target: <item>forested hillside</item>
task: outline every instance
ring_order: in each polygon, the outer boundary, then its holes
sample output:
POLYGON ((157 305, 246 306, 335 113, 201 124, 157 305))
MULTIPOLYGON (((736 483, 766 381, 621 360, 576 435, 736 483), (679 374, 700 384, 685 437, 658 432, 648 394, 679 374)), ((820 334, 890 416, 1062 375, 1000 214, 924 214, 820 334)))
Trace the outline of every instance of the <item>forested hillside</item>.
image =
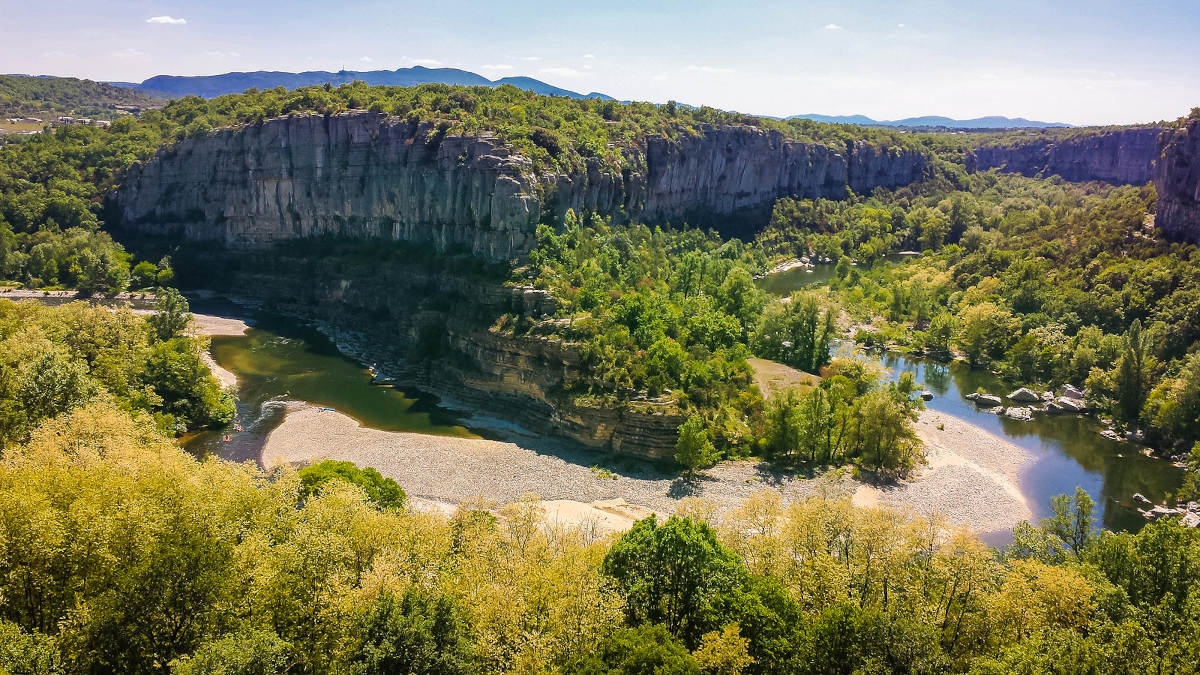
POLYGON ((107 84, 73 78, 0 75, 0 117, 43 114, 74 115, 107 119, 126 114, 132 109, 141 110, 160 106, 164 101, 142 92, 107 84))
POLYGON ((1150 226, 1155 200, 1153 186, 1133 187, 1059 183, 981 173, 960 179, 961 189, 934 185, 879 192, 871 198, 845 202, 780 200, 772 224, 759 239, 770 251, 812 250, 832 258, 848 255, 865 262, 904 248, 926 253, 904 264, 878 266, 866 271, 840 264, 834 286, 850 313, 872 324, 856 337, 862 344, 888 344, 935 356, 961 355, 976 367, 996 369, 1013 383, 1057 388, 1066 383, 1088 391, 1090 404, 1125 428, 1146 430, 1152 441, 1171 453, 1184 452, 1200 439, 1200 403, 1193 392, 1200 391, 1200 362, 1195 349, 1200 337, 1200 253, 1195 246, 1168 242, 1150 226))

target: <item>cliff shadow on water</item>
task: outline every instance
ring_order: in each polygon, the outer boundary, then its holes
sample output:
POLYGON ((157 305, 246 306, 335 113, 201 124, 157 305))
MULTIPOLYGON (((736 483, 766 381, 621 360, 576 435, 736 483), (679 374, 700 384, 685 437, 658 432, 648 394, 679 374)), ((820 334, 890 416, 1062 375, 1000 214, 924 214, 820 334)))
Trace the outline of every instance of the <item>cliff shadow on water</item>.
POLYGON ((585 448, 659 462, 671 460, 680 417, 675 414, 619 407, 577 406, 575 399, 583 362, 577 345, 511 328, 553 315, 558 306, 548 292, 505 284, 511 268, 501 264, 487 264, 467 253, 437 253, 424 246, 402 242, 353 240, 324 237, 284 242, 268 247, 235 252, 218 245, 189 246, 176 252, 177 268, 185 285, 214 290, 267 313, 297 319, 316 328, 346 354, 365 364, 377 364, 380 375, 404 389, 424 391, 495 421, 504 420, 534 435, 559 436, 585 448))

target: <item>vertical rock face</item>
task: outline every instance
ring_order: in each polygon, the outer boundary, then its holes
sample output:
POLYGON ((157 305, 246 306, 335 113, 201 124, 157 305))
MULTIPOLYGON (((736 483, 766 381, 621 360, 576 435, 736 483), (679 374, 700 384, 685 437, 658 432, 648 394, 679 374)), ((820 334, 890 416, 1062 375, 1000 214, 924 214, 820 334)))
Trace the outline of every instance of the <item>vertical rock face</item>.
POLYGON ((1058 175, 1069 181, 1084 181, 1097 180, 1117 184, 1144 184, 1152 179, 1154 161, 1158 153, 1158 137, 1162 129, 1156 125, 1082 134, 1059 141, 1052 137, 1034 137, 1027 142, 1015 141, 1005 145, 976 148, 968 159, 969 164, 973 163, 976 170, 997 169, 1029 176, 1042 175, 1058 175))
POLYGON ((409 123, 373 113, 357 112, 325 117, 312 115, 278 119, 236 130, 223 130, 185 140, 130 170, 112 199, 120 226, 144 233, 181 235, 186 239, 219 241, 232 248, 324 234, 361 238, 383 237, 434 244, 442 250, 463 246, 486 260, 506 260, 522 256, 533 244, 533 228, 546 207, 562 213, 568 208, 652 223, 715 220, 749 210, 766 210, 780 195, 841 198, 849 187, 857 192, 911 183, 925 176, 926 156, 911 149, 885 148, 861 141, 840 148, 789 140, 777 132, 742 126, 703 126, 698 133, 673 140, 651 136, 627 151, 627 168, 617 172, 593 160, 582 170, 566 174, 534 174, 531 162, 490 136, 450 136, 439 134, 432 123, 409 123))
POLYGON ((146 163, 132 168, 113 197, 122 226, 153 234, 176 234, 188 239, 218 241, 232 248, 323 234, 360 238, 382 237, 434 244, 442 249, 464 245, 487 259, 507 259, 529 250, 532 223, 540 209, 525 177, 529 162, 487 137, 441 137, 432 124, 388 120, 383 114, 359 113, 329 117, 299 116, 183 140, 146 163))
POLYGON ((1160 139, 1160 154, 1155 167, 1154 180, 1158 196, 1155 219, 1155 224, 1170 238, 1200 244, 1200 119, 1193 118, 1175 128, 1165 130, 1160 139))

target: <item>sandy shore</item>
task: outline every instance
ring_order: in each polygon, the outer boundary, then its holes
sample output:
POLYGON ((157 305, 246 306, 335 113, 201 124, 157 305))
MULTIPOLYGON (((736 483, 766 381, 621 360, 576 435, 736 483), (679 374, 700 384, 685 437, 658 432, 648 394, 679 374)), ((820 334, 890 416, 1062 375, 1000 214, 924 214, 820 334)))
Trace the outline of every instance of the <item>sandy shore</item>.
MULTIPOLYGON (((249 326, 246 322, 240 319, 193 313, 193 321, 190 328, 197 335, 210 336, 235 336, 244 335, 249 326)), ((208 351, 201 356, 205 363, 224 388, 231 389, 237 389, 237 378, 235 374, 217 364, 208 351)))
POLYGON ((322 459, 349 460, 361 466, 371 466, 399 482, 418 505, 443 509, 475 498, 501 505, 533 492, 545 500, 550 521, 573 522, 592 521, 605 530, 622 530, 647 513, 671 514, 682 497, 703 497, 722 510, 735 507, 752 494, 768 486, 780 490, 788 501, 815 495, 852 496, 857 504, 880 504, 909 508, 926 515, 942 514, 949 521, 983 533, 1006 529, 1033 516, 1016 479, 1030 455, 1019 447, 956 418, 926 410, 916 428, 927 446, 929 462, 912 480, 878 488, 853 480, 841 470, 815 476, 781 474, 762 462, 728 461, 691 480, 665 472, 646 462, 590 452, 545 439, 515 442, 455 438, 368 429, 344 414, 293 401, 283 422, 268 437, 262 452, 263 465, 303 464, 322 459))
POLYGON ((912 508, 923 515, 942 514, 949 522, 966 525, 981 533, 1007 530, 1022 520, 1031 520, 1034 516, 1028 499, 1021 489, 1019 477, 1023 468, 1034 459, 1033 455, 1019 446, 955 417, 926 409, 915 424, 918 435, 925 444, 927 463, 910 480, 883 487, 862 486, 855 492, 854 501, 859 505, 880 504, 912 508))

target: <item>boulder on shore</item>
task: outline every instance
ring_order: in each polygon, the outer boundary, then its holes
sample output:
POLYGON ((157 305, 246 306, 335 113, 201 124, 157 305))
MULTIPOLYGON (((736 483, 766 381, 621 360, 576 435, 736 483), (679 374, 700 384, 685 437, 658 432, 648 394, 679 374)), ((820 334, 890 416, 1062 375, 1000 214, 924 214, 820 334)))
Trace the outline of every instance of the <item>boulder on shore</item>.
POLYGON ((1064 397, 1079 400, 1084 400, 1084 392, 1070 384, 1063 384, 1058 393, 1060 397, 1064 397))
POLYGON ((1024 387, 1022 387, 1009 394, 1007 398, 1013 401, 1025 403, 1037 402, 1041 400, 1039 395, 1032 390, 1024 387))
POLYGON ((925 401, 932 400, 935 396, 930 390, 924 390, 919 393, 921 399, 925 401))

